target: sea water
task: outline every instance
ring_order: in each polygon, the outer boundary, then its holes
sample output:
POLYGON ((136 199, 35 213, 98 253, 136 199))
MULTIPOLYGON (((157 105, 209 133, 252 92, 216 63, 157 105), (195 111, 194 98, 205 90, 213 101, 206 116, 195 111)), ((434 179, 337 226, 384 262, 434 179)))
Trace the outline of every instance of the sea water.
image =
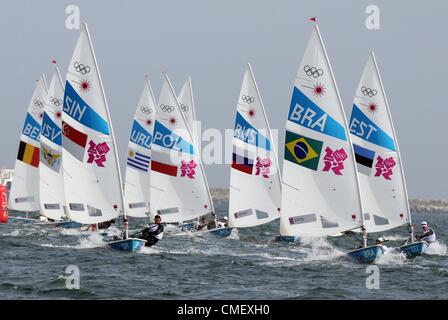
MULTIPOLYGON (((163 238, 156 246, 144 249, 138 253, 119 252, 106 247, 101 234, 93 232, 14 223, 0 226, 0 299, 448 299, 448 254, 446 244, 448 240, 448 215, 412 213, 416 224, 425 219, 436 231, 438 242, 431 245, 425 255, 409 260, 402 254, 390 252, 382 257, 376 264, 378 286, 370 287, 372 272, 367 266, 354 263, 346 258, 345 252, 360 245, 360 237, 304 239, 301 244, 289 244, 272 241, 278 234, 278 220, 266 225, 248 229, 242 229, 228 238, 222 238, 209 234, 204 236, 178 235, 175 227, 168 227, 163 238), (67 289, 73 267, 79 269, 79 289, 67 289)), ((382 235, 391 240, 386 243, 390 249, 406 240, 407 233, 404 227, 370 237, 382 235)), ((131 229, 136 230, 144 226, 145 220, 131 219, 131 229)), ((226 214, 228 202, 221 202, 216 205, 219 216, 226 214)), ((119 235, 119 228, 113 227, 107 232, 119 235)))

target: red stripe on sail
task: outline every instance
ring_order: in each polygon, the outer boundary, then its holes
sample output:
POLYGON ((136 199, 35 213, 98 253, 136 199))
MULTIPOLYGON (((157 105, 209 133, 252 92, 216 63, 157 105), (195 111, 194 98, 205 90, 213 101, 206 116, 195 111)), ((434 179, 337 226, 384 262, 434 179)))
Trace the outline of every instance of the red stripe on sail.
POLYGON ((40 156, 40 148, 36 147, 34 147, 33 153, 31 161, 31 165, 37 168, 38 166, 39 168, 40 156))
POLYGON ((68 123, 63 122, 62 124, 63 130, 63 135, 78 145, 84 148, 86 145, 88 136, 67 124, 68 123))
POLYGON ((238 163, 234 161, 233 161, 231 166, 232 168, 245 173, 251 175, 253 170, 253 166, 249 164, 238 163))
POLYGON ((159 162, 153 160, 151 163, 151 170, 165 174, 172 176, 177 176, 177 166, 174 166, 159 162))

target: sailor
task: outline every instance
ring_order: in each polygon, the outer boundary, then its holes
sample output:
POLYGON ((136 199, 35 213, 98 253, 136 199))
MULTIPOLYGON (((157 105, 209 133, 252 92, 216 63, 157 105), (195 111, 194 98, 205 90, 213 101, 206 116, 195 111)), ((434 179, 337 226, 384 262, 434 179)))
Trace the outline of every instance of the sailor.
POLYGON ((228 220, 227 216, 223 216, 225 217, 218 219, 218 228, 224 228, 228 226, 228 220))
POLYGON ((99 223, 98 224, 98 229, 108 229, 111 225, 115 223, 115 221, 113 218, 112 220, 106 221, 99 223))
POLYGON ((430 244, 436 241, 436 237, 435 233, 433 229, 429 227, 428 223, 425 221, 424 220, 421 224, 422 230, 423 230, 421 234, 415 235, 416 239, 419 240, 425 241, 429 244, 430 244))
POLYGON ((208 223, 205 217, 202 217, 201 220, 201 222, 197 224, 196 229, 198 231, 202 230, 203 228, 207 227, 208 223))
POLYGON ((164 227, 161 223, 161 219, 160 215, 156 215, 154 219, 154 223, 150 223, 147 227, 142 230, 142 234, 140 238, 146 240, 145 246, 149 247, 155 245, 158 241, 162 239, 163 235, 164 227))
POLYGON ((383 252, 384 255, 388 250, 388 247, 384 245, 385 240, 383 239, 385 238, 379 237, 380 238, 376 239, 375 243, 378 245, 380 245, 383 252))

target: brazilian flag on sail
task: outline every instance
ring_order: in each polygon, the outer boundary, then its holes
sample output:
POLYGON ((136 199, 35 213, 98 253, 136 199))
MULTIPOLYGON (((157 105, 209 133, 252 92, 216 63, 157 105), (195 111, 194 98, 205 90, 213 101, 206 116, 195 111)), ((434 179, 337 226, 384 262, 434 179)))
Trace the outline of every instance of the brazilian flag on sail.
POLYGON ((318 166, 320 158, 323 142, 299 135, 289 131, 286 131, 285 142, 285 150, 284 159, 304 167, 317 171, 318 166))

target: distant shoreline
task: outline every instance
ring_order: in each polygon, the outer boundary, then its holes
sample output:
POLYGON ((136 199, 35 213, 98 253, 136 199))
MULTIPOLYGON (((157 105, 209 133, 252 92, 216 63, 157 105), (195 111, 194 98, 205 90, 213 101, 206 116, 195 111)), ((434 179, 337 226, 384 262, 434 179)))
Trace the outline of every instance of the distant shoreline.
MULTIPOLYGON (((416 199, 410 199, 410 209, 412 212, 431 213, 448 213, 448 201, 444 200, 438 200, 416 199)), ((229 195, 229 190, 224 188, 211 188, 211 193, 214 200, 219 201, 223 201, 228 199, 229 195)))

